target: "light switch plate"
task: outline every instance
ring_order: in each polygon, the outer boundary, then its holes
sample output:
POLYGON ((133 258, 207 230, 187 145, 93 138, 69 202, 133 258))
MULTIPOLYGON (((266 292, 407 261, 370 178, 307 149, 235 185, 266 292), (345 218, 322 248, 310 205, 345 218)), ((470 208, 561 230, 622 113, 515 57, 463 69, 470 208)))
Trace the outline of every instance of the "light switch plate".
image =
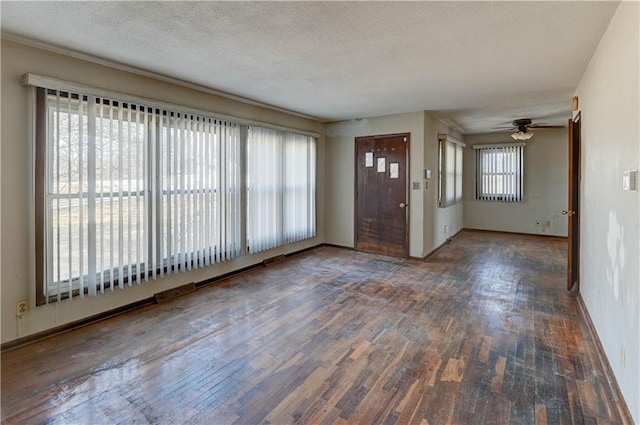
POLYGON ((412 185, 413 190, 420 190, 420 182, 413 182, 412 185))
POLYGON ((637 189, 637 170, 628 170, 623 172, 623 190, 626 191, 636 191, 637 189))
POLYGON ((431 170, 429 169, 425 169, 425 179, 431 179, 431 170))

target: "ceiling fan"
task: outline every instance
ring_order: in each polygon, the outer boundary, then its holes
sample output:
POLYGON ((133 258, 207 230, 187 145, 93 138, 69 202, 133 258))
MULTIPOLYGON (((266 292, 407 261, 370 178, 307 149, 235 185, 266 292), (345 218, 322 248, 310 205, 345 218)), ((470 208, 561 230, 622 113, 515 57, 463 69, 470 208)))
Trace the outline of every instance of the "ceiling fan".
POLYGON ((550 125, 543 123, 535 123, 529 118, 520 118, 522 119, 517 119, 512 122, 512 126, 500 127, 492 127, 495 129, 505 131, 516 131, 510 135, 514 140, 527 140, 531 138, 534 134, 531 130, 539 128, 564 128, 564 126, 550 125))

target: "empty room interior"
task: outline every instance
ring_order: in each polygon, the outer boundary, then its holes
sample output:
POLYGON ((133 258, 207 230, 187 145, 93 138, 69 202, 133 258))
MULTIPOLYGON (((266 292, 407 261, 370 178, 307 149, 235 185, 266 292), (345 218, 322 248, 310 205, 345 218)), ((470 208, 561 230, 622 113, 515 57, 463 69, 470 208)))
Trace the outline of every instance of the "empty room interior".
POLYGON ((1 415, 3 424, 640 424, 640 118, 640 2, 634 1, 511 2, 1 2, 0 286, 1 356, 1 415))

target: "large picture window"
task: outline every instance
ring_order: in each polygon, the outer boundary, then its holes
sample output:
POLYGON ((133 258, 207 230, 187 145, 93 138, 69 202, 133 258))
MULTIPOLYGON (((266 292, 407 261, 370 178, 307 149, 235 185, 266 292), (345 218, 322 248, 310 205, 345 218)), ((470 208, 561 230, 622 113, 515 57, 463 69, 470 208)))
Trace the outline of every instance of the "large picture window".
POLYGON ((280 130, 249 126, 202 115, 77 92, 36 88, 36 256, 37 304, 76 296, 93 295, 172 273, 200 267, 315 236, 315 141, 313 137, 280 130))
POLYGON ((524 170, 524 144, 517 143, 497 145, 478 145, 474 146, 476 154, 476 199, 481 200, 513 202, 519 202, 523 200, 524 170))

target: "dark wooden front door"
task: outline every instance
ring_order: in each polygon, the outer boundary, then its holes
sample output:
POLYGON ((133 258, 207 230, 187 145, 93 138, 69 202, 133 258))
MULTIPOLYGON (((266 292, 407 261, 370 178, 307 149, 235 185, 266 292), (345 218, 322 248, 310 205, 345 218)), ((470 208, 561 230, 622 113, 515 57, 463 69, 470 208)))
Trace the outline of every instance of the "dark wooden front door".
POLYGON ((408 257, 408 169, 409 133, 393 135, 361 137, 355 139, 356 177, 355 246, 358 250, 400 257, 408 257))
POLYGON ((579 272, 579 200, 580 178, 580 156, 581 134, 581 114, 579 111, 574 119, 570 119, 568 124, 569 132, 569 175, 568 198, 568 209, 562 212, 568 216, 568 223, 567 288, 570 291, 574 286, 578 289, 579 272))

